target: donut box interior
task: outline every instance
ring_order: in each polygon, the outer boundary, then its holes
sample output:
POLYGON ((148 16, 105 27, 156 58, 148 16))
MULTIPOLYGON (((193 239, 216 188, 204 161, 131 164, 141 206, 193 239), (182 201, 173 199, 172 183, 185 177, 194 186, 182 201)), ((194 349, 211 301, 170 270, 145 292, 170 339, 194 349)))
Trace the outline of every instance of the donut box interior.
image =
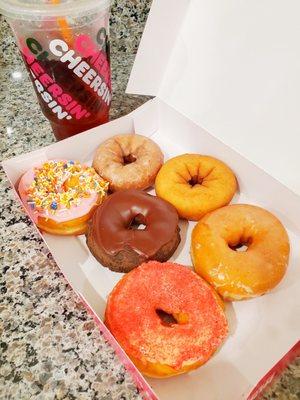
MULTIPOLYGON (((300 312, 300 181, 299 177, 300 163, 298 155, 300 132, 297 112, 300 91, 298 39, 300 35, 298 20, 299 5, 292 1, 286 2, 253 0, 249 2, 214 0, 180 1, 158 0, 153 3, 128 85, 128 92, 156 96, 135 111, 119 119, 39 150, 4 161, 3 166, 14 189, 22 174, 34 164, 49 159, 57 158, 76 159, 82 162, 91 163, 96 149, 100 142, 115 134, 135 132, 150 137, 159 144, 166 158, 188 152, 212 155, 222 160, 232 168, 239 182, 239 190, 232 202, 255 204, 264 207, 279 217, 288 231, 291 245, 290 261, 287 272, 282 282, 268 294, 247 301, 227 303, 226 309, 231 333, 225 343, 206 365, 188 374, 163 380, 143 379, 102 323, 107 297, 122 275, 102 267, 89 252, 84 237, 60 237, 40 233, 67 280, 94 316, 102 332, 111 343, 138 385, 144 398, 177 399, 253 399, 276 375, 285 363, 299 352, 300 312)), ((181 220, 181 243, 171 260, 191 267, 191 261, 189 252, 191 231, 195 223, 181 220)))

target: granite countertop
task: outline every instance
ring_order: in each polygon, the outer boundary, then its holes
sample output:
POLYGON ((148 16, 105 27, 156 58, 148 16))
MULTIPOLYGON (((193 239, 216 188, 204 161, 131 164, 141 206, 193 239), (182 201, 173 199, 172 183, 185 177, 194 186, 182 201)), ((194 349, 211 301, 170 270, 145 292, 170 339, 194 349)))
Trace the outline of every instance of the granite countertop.
MULTIPOLYGON (((92 319, 65 280, 41 239, 15 199, 6 177, 1 169, 0 190, 2 203, 0 225, 1 229, 0 324, 0 399, 102 399, 142 399, 141 395, 110 346, 100 333, 92 319)), ((52 143, 54 139, 48 122, 40 110, 34 92, 15 44, 13 36, 4 19, 0 15, 0 114, 1 158, 6 159, 52 143)), ((147 98, 124 95, 125 88, 138 43, 150 6, 150 0, 122 0, 114 3, 112 10, 111 27, 113 94, 111 117, 115 118, 128 113, 144 102, 147 98)), ((264 395, 263 399, 300 399, 300 360, 296 360, 285 372, 277 383, 264 395)))

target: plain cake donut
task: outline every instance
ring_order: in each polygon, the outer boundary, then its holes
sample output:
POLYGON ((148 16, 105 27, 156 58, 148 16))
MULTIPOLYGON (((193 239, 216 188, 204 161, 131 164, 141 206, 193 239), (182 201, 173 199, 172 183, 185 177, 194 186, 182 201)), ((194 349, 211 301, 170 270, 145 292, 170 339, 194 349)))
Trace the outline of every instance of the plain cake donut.
POLYGON ((145 189, 153 185, 156 176, 163 163, 163 155, 158 145, 149 138, 136 134, 125 134, 113 136, 101 144, 96 151, 93 162, 93 166, 100 176, 110 182, 110 190, 115 191, 127 189, 145 189))
POLYGON ((225 339, 228 333, 228 325, 223 309, 223 304, 213 288, 188 268, 177 264, 150 261, 133 270, 124 276, 114 288, 108 299, 105 315, 105 323, 127 354, 142 373, 148 376, 160 378, 181 374, 205 364, 225 339))
POLYGON ((235 204, 218 209, 203 217, 194 228, 192 234, 191 254, 195 270, 214 287, 225 300, 240 300, 262 295, 276 286, 282 279, 286 271, 289 255, 289 240, 286 230, 278 219, 272 214, 266 210, 257 206, 242 204, 235 204), (242 245, 246 251, 240 251, 242 245))

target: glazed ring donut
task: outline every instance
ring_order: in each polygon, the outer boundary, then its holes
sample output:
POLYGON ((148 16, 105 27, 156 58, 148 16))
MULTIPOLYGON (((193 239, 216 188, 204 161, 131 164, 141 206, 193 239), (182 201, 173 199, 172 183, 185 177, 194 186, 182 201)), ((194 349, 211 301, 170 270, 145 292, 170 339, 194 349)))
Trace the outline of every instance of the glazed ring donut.
POLYGON ((230 168, 222 162, 212 157, 195 154, 185 154, 173 158, 167 161, 160 170, 156 178, 155 185, 156 194, 174 205, 178 212, 180 217, 190 220, 198 220, 205 214, 230 202, 237 188, 236 178, 230 168))
POLYGON ((126 134, 122 135, 117 135, 103 142, 98 148, 94 157, 93 166, 100 176, 110 182, 110 190, 115 191, 127 189, 145 189, 153 185, 156 176, 163 163, 163 155, 157 144, 150 139, 140 135, 134 134, 126 134))
POLYGON ((172 205, 161 199, 155 196, 150 195, 143 191, 131 189, 113 193, 104 202, 101 207, 96 210, 90 223, 87 235, 87 244, 90 250, 95 257, 102 265, 107 267, 116 272, 127 272, 144 262, 150 260, 166 261, 172 256, 180 241, 180 237, 178 223, 179 218, 176 210, 172 205))
POLYGON ((192 234, 191 254, 195 270, 216 289, 225 300, 240 300, 258 296, 263 294, 275 287, 282 280, 287 267, 289 255, 289 241, 287 233, 280 221, 269 212, 257 206, 237 204, 224 207, 214 211, 202 218, 194 228, 192 234), (239 251, 244 244, 245 251, 239 251))
POLYGON ((87 229, 87 223, 98 205, 102 202, 106 195, 108 184, 92 168, 73 161, 59 160, 50 160, 28 170, 21 178, 18 187, 18 191, 21 199, 30 217, 41 230, 52 234, 61 235, 77 235, 85 233, 87 229))
POLYGON ((105 323, 132 361, 143 374, 152 377, 161 378, 184 373, 203 365, 224 341, 228 333, 228 325, 223 309, 223 305, 213 288, 191 270, 178 264, 151 261, 140 266, 124 276, 114 288, 108 299, 105 315, 105 323))

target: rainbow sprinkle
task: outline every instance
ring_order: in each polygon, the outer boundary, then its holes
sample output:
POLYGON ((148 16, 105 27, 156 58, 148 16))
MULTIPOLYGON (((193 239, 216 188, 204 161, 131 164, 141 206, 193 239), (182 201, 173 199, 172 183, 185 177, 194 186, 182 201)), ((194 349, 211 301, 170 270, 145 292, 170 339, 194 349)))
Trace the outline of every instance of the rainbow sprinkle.
POLYGON ((98 193, 102 199, 106 194, 109 183, 105 181, 95 172, 94 168, 82 165, 78 162, 71 161, 47 161, 40 167, 34 169, 34 179, 27 191, 28 198, 27 202, 31 208, 37 211, 44 211, 51 214, 79 205, 82 199, 90 197, 91 194, 98 193))

